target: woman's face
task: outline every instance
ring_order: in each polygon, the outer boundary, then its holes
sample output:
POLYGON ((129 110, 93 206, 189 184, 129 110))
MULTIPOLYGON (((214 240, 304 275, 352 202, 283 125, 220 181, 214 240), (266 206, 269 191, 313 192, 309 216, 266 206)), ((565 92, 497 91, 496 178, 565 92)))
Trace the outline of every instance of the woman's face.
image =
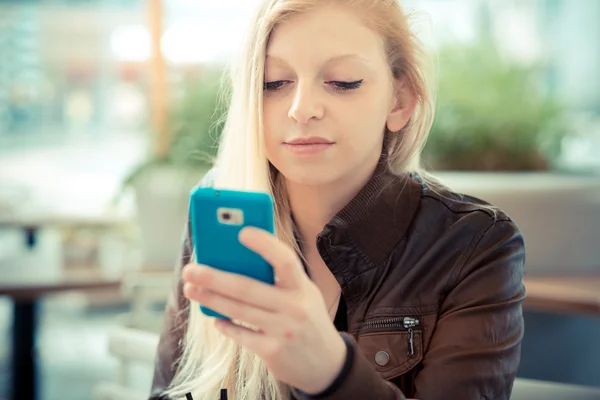
POLYGON ((357 15, 340 7, 324 7, 315 11, 299 15, 279 25, 273 32, 267 49, 264 98, 264 123, 267 158, 289 181, 306 185, 326 185, 343 180, 363 179, 371 173, 380 157, 385 125, 393 132, 400 130, 410 118, 409 113, 398 104, 396 93, 397 83, 392 80, 382 38, 363 24, 357 15))

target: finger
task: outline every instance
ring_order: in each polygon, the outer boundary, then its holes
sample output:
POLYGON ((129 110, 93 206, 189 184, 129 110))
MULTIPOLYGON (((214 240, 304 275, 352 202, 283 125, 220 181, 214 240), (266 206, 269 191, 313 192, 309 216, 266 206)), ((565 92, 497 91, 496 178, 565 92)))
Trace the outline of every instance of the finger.
POLYGON ((187 298, 196 301, 200 304, 228 317, 233 320, 239 321, 252 326, 264 332, 272 334, 276 333, 277 329, 281 322, 277 322, 277 314, 263 310, 218 294, 207 290, 200 290, 187 283, 184 286, 184 293, 187 298))
POLYGON ((190 283, 198 288, 214 292, 244 303, 270 311, 276 311, 286 307, 286 303, 283 294, 280 288, 239 274, 226 272, 211 267, 194 264, 189 264, 184 267, 182 275, 185 282, 190 283))
POLYGON ((301 263, 296 254, 290 247, 271 234, 264 230, 252 227, 246 227, 240 231, 239 238, 240 242, 251 250, 259 254, 272 266, 277 277, 277 285, 281 287, 290 288, 298 288, 307 278, 302 267, 301 263))
POLYGON ((223 319, 217 319, 215 322, 215 327, 219 332, 235 341, 239 345, 249 349, 255 353, 260 354, 262 349, 263 349, 270 338, 264 334, 223 319))

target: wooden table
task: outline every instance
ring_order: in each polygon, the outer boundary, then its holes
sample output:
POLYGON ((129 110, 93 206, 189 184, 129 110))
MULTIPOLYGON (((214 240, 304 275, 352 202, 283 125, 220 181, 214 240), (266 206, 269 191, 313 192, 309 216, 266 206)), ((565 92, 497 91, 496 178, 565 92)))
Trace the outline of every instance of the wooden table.
POLYGON ((41 212, 24 212, 11 215, 0 214, 0 228, 18 229, 23 232, 25 241, 28 248, 32 248, 36 246, 37 242, 37 236, 40 230, 49 227, 74 227, 81 226, 99 228, 113 227, 133 223, 133 218, 129 216, 112 213, 84 214, 71 214, 59 212, 45 211, 41 212))
POLYGON ((38 396, 38 388, 36 354, 35 345, 38 325, 37 316, 40 301, 46 295, 69 291, 118 289, 121 284, 121 279, 117 277, 104 278, 96 274, 72 274, 54 277, 39 278, 34 276, 28 278, 14 279, 3 277, 0 283, 0 296, 7 296, 12 298, 13 306, 11 370, 11 400, 36 400, 38 396))
POLYGON ((523 306, 525 310, 540 311, 556 313, 579 314, 595 316, 600 317, 600 266, 598 274, 582 276, 570 276, 566 275, 562 276, 528 276, 524 279, 527 291, 527 297, 523 306))
MULTIPOLYGON (((82 274, 72 274, 53 277, 30 276, 26 278, 22 276, 12 278, 3 273, 0 283, 0 296, 7 296, 13 299, 12 357, 11 400, 36 400, 38 395, 37 390, 37 370, 35 352, 35 342, 37 330, 37 312, 40 300, 47 295, 67 291, 119 289, 121 282, 120 277, 106 278, 90 272, 82 274)), ((95 214, 67 214, 50 210, 26 211, 21 210, 8 215, 0 213, 0 228, 16 229, 22 231, 27 250, 32 251, 37 245, 39 232, 43 229, 51 227, 68 227, 81 226, 99 228, 105 228, 132 223, 132 218, 109 213, 95 214)))

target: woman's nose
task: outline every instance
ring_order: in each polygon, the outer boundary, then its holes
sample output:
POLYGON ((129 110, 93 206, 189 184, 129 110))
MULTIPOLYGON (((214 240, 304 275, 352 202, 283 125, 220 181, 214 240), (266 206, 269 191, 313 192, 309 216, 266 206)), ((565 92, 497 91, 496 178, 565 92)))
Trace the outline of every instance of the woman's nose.
POLYGON ((323 118, 324 108, 315 90, 305 85, 298 84, 296 88, 291 106, 288 113, 288 117, 300 124, 305 124, 314 119, 319 119, 323 118))

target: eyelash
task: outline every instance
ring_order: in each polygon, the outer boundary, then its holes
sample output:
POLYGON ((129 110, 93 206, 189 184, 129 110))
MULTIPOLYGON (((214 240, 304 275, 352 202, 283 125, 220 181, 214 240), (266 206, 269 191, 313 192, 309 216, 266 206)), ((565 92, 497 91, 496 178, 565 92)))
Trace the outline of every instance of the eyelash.
MULTIPOLYGON (((350 82, 342 81, 330 81, 325 83, 333 84, 335 90, 341 92, 353 90, 358 89, 362 84, 363 80, 359 80, 350 82)), ((263 88, 267 91, 274 91, 281 90, 285 83, 290 83, 291 81, 280 80, 280 81, 265 82, 263 88)))

